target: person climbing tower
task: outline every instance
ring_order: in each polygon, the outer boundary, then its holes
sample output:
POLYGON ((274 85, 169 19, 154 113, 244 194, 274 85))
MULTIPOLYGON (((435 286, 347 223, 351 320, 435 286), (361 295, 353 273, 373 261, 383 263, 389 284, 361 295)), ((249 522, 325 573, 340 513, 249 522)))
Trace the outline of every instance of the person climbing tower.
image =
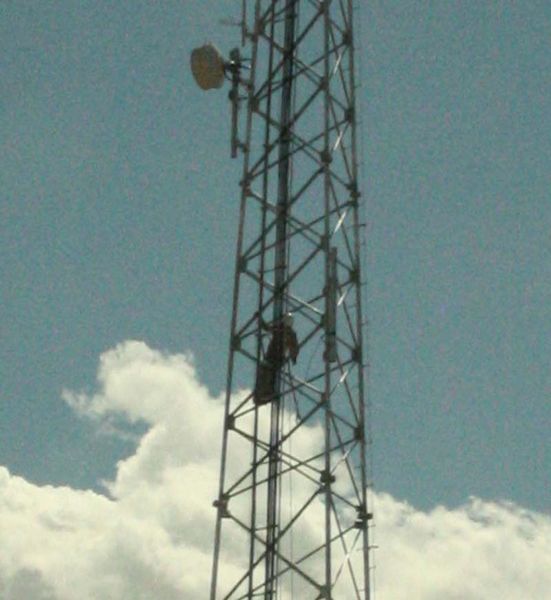
POLYGON ((294 319, 292 313, 286 313, 280 321, 272 324, 261 321, 261 328, 272 333, 272 336, 265 355, 258 368, 255 387, 253 397, 256 405, 265 405, 276 398, 276 385, 277 375, 289 358, 295 365, 298 357, 299 347, 297 336, 293 328, 294 319))

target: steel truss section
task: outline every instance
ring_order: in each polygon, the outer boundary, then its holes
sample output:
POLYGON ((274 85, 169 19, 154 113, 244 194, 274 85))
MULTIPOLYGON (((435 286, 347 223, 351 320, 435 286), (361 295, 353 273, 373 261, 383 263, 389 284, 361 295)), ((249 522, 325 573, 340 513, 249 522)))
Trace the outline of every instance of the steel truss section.
POLYGON ((366 422, 363 349, 358 166, 357 159, 353 8, 351 0, 288 0, 247 2, 243 2, 243 32, 248 54, 239 68, 238 101, 242 104, 237 145, 243 156, 240 210, 219 495, 214 503, 217 512, 210 600, 248 598, 366 600, 370 599, 369 523, 366 422), (258 407, 252 391, 272 337, 279 334, 265 324, 278 324, 286 312, 292 312, 300 349, 297 365, 287 362, 277 373, 274 400, 258 407))

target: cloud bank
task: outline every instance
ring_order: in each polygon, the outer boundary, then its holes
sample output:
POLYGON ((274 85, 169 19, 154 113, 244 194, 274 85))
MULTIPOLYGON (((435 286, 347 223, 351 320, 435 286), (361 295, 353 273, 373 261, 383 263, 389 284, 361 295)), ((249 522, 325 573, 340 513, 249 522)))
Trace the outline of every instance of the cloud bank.
MULTIPOLYGON (((213 499, 216 495, 223 405, 221 398, 213 398, 199 381, 190 357, 160 353, 141 342, 128 341, 100 356, 96 395, 64 392, 64 400, 83 416, 94 419, 100 428, 142 422, 147 428, 132 455, 118 463, 115 480, 107 483, 109 496, 64 487, 36 486, 0 467, 0 597, 4 600, 202 600, 208 597, 214 518, 213 499)), ((509 503, 489 502, 474 498, 456 509, 440 507, 425 513, 384 493, 374 497, 376 526, 375 593, 376 600, 543 600, 551 597, 551 518, 509 503)))

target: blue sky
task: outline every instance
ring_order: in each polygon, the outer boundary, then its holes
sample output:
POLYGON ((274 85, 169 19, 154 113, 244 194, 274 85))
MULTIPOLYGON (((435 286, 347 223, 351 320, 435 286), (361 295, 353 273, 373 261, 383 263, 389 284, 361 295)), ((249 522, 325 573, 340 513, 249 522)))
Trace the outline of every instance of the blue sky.
MULTIPOLYGON (((2 71, 0 130, 0 282, 2 310, 0 325, 0 463, 33 483, 98 489, 99 480, 113 476, 116 461, 134 451, 133 443, 100 433, 61 400, 62 389, 94 391, 99 354, 131 338, 168 352, 192 352, 200 379, 216 395, 224 386, 240 166, 229 158, 229 111, 225 92, 202 94, 194 85, 187 67, 190 49, 210 39, 226 51, 238 42, 238 31, 218 24, 218 18, 238 17, 240 2, 163 2, 65 2, 0 3, 0 66, 2 71)), ((361 36, 364 195, 368 228, 367 266, 371 403, 376 487, 423 508, 460 504, 473 494, 489 500, 510 500, 531 509, 550 512, 551 460, 549 455, 551 323, 551 89, 551 10, 546 2, 435 3, 402 1, 364 3, 361 36)))

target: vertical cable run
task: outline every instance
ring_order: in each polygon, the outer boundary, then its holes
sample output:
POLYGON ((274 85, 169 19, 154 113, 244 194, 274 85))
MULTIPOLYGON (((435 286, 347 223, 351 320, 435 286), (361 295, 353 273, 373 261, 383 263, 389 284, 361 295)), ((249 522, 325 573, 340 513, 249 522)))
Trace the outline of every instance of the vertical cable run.
MULTIPOLYGON (((259 286, 259 297, 257 307, 258 318, 257 333, 257 350, 256 354, 257 364, 260 364, 263 357, 262 342, 262 312, 264 304, 264 287, 266 252, 267 202, 269 192, 268 173, 270 138, 270 123, 272 116, 272 96, 275 32, 274 5, 271 5, 268 73, 266 109, 267 119, 264 125, 264 152, 262 186, 260 261, 259 270, 260 277, 259 286)), ((253 460, 250 543, 249 556, 249 598, 253 595, 257 517, 257 493, 258 445, 258 406, 254 407, 254 429, 253 460)), ((260 18, 260 0, 257 0, 255 13, 254 36, 254 45, 258 44, 259 31, 261 27, 260 18)))
MULTIPOLYGON (((274 295, 273 320, 274 324, 274 340, 278 355, 283 355, 283 329, 281 325, 285 309, 287 265, 287 226, 289 199, 290 146, 292 121, 293 62, 295 31, 295 0, 285 0, 284 23, 283 65, 281 95, 278 176, 278 189, 277 198, 274 295)), ((277 535, 278 473, 280 466, 280 444, 281 392, 282 386, 281 374, 278 370, 275 381, 275 398, 271 404, 270 427, 270 441, 268 474, 265 575, 265 600, 273 600, 276 580, 275 566, 277 535)))

